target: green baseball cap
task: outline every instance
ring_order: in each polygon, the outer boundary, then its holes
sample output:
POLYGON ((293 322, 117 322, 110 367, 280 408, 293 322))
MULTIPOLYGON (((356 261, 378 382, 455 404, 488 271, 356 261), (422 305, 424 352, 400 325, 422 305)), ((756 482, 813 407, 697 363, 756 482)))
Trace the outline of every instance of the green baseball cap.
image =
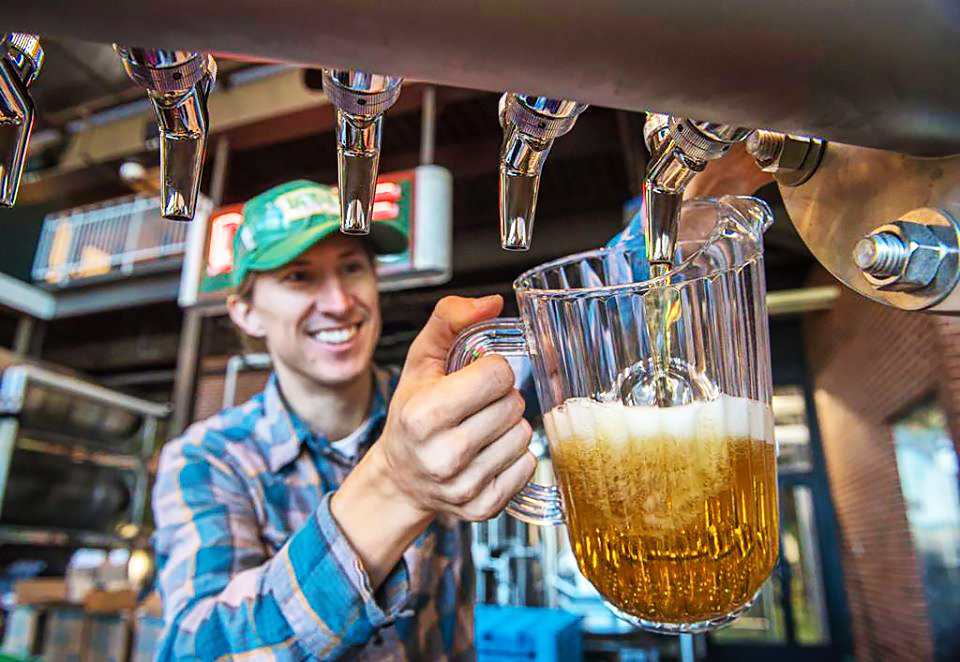
MULTIPOLYGON (((296 180, 272 188, 249 200, 242 208, 243 221, 236 233, 233 241, 234 261, 232 272, 232 282, 236 287, 242 283, 248 272, 272 270, 287 264, 321 240, 340 230, 340 209, 338 197, 333 188, 305 180, 296 180)), ((373 221, 368 237, 378 255, 403 252, 408 246, 408 237, 399 227, 387 221, 373 221)))

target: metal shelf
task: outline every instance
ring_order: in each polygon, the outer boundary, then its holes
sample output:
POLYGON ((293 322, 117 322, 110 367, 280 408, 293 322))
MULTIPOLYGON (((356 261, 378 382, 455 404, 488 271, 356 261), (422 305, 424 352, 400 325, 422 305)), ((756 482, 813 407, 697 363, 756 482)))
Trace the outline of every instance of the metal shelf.
POLYGON ((114 534, 87 531, 8 525, 0 525, 0 544, 12 544, 50 546, 68 546, 72 545, 94 547, 120 547, 127 546, 133 543, 133 539, 114 534))
POLYGON ((139 471, 144 469, 144 462, 137 454, 125 454, 96 450, 80 445, 67 445, 56 442, 38 440, 27 438, 19 438, 16 443, 16 448, 24 450, 67 458, 73 462, 91 464, 105 467, 131 471, 139 471))
MULTIPOLYGON (((14 524, 0 524, 0 544, 113 547, 133 545, 144 524, 150 477, 148 466, 158 434, 159 422, 170 413, 167 406, 132 397, 74 377, 63 375, 29 365, 14 365, 4 371, 0 399, 0 518, 8 496, 7 481, 29 478, 10 474, 14 452, 37 453, 25 462, 39 461, 40 455, 58 458, 57 462, 101 467, 123 473, 123 482, 129 492, 129 502, 117 516, 124 525, 121 534, 97 530, 94 522, 51 517, 44 520, 29 515, 29 504, 17 504, 21 511, 14 524), (64 407, 61 399, 77 399, 103 409, 76 411, 64 407), (44 389, 57 394, 57 400, 44 400, 44 394, 34 393, 30 389, 44 389), (113 448, 102 440, 106 437, 118 440, 113 448), (78 525, 91 525, 93 529, 66 528, 78 525), (63 430, 44 429, 63 423, 63 430), (124 417, 99 419, 100 415, 124 417)), ((74 498, 59 495, 64 507, 72 507, 74 498)), ((21 464, 28 473, 29 465, 21 464)))

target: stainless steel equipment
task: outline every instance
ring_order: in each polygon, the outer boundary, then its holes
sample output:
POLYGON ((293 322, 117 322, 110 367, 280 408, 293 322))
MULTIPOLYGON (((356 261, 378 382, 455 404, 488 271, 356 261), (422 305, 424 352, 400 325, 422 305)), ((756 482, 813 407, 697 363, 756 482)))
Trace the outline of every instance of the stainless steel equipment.
POLYGON ((721 158, 733 144, 745 140, 752 130, 745 128, 656 114, 648 116, 644 129, 644 137, 651 155, 647 165, 644 181, 644 200, 643 213, 646 253, 652 272, 667 270, 673 262, 680 210, 684 191, 688 183, 705 168, 708 162, 721 158))
POLYGON ((819 167, 826 144, 823 140, 811 137, 780 133, 773 131, 758 129, 750 134, 747 139, 747 150, 755 159, 758 166, 762 171, 770 173, 783 186, 795 187, 805 183, 819 167))
MULTIPOLYGON (((788 5, 739 0, 709 5, 690 0, 665 3, 643 0, 628 5, 612 0, 558 3, 530 0, 520 10, 503 0, 476 3, 454 0, 441 6, 406 0, 373 7, 344 0, 315 3, 299 0, 278 7, 253 0, 214 0, 199 4, 182 0, 135 4, 118 11, 110 0, 54 1, 17 7, 18 28, 93 40, 168 44, 327 67, 329 71, 395 71, 416 79, 478 89, 530 91, 533 99, 566 99, 623 109, 665 112, 676 118, 707 117, 711 122, 669 121, 661 137, 676 149, 663 148, 651 167, 649 209, 651 258, 667 260, 677 193, 686 177, 715 155, 715 148, 745 138, 752 128, 773 132, 754 134, 752 150, 762 168, 775 172, 794 223, 816 257, 842 281, 874 300, 906 308, 960 313, 949 228, 955 226, 960 160, 949 155, 960 153, 960 47, 960 15, 954 3, 852 0, 840 4, 824 0, 788 5), (871 257, 880 251, 939 256, 933 278, 917 278, 912 259, 871 257), (883 228, 891 224, 912 230, 899 250, 883 228), (896 277, 896 283, 874 282, 896 277)), ((534 185, 535 178, 505 179, 503 200, 523 201, 524 213, 506 213, 505 244, 522 248, 529 238, 535 188, 527 185, 522 195, 509 193, 519 181, 534 185)), ((378 130, 355 124, 343 129, 341 144, 357 151, 362 180, 370 181, 378 130)), ((345 231, 365 231, 364 197, 346 193, 345 231)), ((545 150, 531 150, 521 141, 503 155, 534 171, 541 165, 545 150)), ((370 80, 357 90, 387 93, 391 85, 370 80)), ((351 89, 355 82, 346 74, 335 89, 351 89)))
POLYGON ((499 209, 501 246, 508 250, 528 250, 530 246, 541 172, 554 140, 570 131, 587 105, 573 101, 507 93, 500 100, 499 119, 504 131, 504 139, 500 153, 499 176, 499 209))
POLYGON ((67 544, 102 545, 121 544, 138 534, 144 522, 149 476, 146 464, 161 433, 161 424, 169 412, 167 407, 121 394, 82 380, 31 365, 22 364, 6 367, 0 380, 0 542, 46 545, 67 544))
POLYGON ((341 211, 341 231, 348 234, 369 234, 373 214, 374 194, 377 180, 383 119, 383 115, 396 101, 400 93, 402 78, 370 73, 364 71, 324 69, 322 79, 323 89, 337 109, 337 148, 339 192, 341 211))
POLYGON ((451 0, 441 4, 407 0, 373 4, 342 0, 266 3, 261 0, 172 0, 118 4, 113 0, 47 0, 41 3, 20 3, 11 19, 19 29, 105 42, 157 44, 366 71, 392 71, 412 79, 493 91, 516 90, 627 110, 652 110, 741 126, 794 132, 842 142, 928 155, 960 153, 960 63, 960 18, 955 3, 902 0, 812 0, 802 3, 764 3, 753 0, 731 0, 722 3, 601 0, 528 0, 520 7, 509 0, 451 0))
MULTIPOLYGON (((823 146, 819 166, 798 186, 785 185, 781 174, 776 174, 790 218, 815 257, 842 282, 870 299, 906 310, 924 310, 940 313, 960 313, 960 291, 956 290, 960 275, 957 252, 960 241, 960 157, 924 158, 835 143, 823 146)), ((783 176, 792 177, 788 170, 783 176)))
POLYGON ((206 53, 177 50, 165 50, 114 45, 129 77, 146 90, 153 104, 160 129, 161 202, 162 216, 175 220, 192 220, 195 212, 209 125, 207 99, 216 78, 217 66, 212 56, 206 53))
MULTIPOLYGON (((162 198, 143 194, 111 199, 91 205, 67 209, 45 215, 32 269, 33 281, 46 287, 65 287, 90 280, 132 276, 172 269, 178 272, 186 250, 191 225, 170 222, 162 218, 159 212, 162 198)), ((196 204, 195 224, 206 225, 213 206, 209 198, 200 194, 196 204)))
POLYGON ((36 35, 14 32, 0 36, 0 207, 10 207, 15 203, 26 159, 27 149, 35 117, 35 108, 28 89, 41 70, 44 58, 44 52, 36 35))

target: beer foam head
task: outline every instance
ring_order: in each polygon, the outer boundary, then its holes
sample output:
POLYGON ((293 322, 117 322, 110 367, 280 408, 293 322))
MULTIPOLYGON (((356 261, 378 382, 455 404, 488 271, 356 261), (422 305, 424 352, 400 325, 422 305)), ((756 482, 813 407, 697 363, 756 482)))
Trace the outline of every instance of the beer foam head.
POLYGON ((596 486, 593 496, 598 508, 605 509, 610 518, 622 517, 623 508, 611 503, 634 503, 631 511, 646 528, 665 534, 702 517, 704 500, 730 487, 734 464, 744 451, 752 452, 753 441, 773 443, 773 416, 769 406, 757 401, 724 395, 716 400, 664 408, 595 402, 584 398, 571 399, 550 411, 544 418, 559 484, 575 476, 596 486), (608 491, 612 489, 618 496, 614 500, 608 491))
POLYGON ((572 398, 547 413, 544 420, 548 436, 558 442, 568 438, 589 439, 602 438, 609 443, 629 439, 635 442, 643 439, 660 440, 670 439, 678 441, 722 437, 772 441, 772 413, 768 405, 752 399, 723 395, 713 401, 699 401, 671 407, 631 406, 619 402, 601 403, 585 398, 572 398))

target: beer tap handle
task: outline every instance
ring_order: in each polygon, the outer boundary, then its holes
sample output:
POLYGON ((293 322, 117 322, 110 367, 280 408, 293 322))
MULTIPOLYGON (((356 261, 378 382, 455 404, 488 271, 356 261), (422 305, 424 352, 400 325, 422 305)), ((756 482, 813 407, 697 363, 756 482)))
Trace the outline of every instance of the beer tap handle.
POLYGON ((193 218, 200 186, 208 129, 206 103, 212 82, 208 76, 196 83, 188 94, 173 104, 154 103, 161 126, 161 177, 162 213, 164 217, 179 220, 189 220, 193 218))
POLYGON ((175 220, 191 220, 195 212, 209 127, 207 100, 217 74, 216 62, 211 55, 205 53, 124 47, 114 45, 129 76, 146 90, 153 104, 160 130, 161 196, 162 216, 175 220))
POLYGON ((645 123, 644 137, 651 155, 647 167, 644 184, 643 216, 647 258, 652 267, 659 265, 654 271, 669 269, 673 262, 680 211, 684 192, 690 181, 705 168, 708 162, 722 157, 732 145, 745 140, 752 133, 752 129, 650 113, 645 123))
POLYGON ((499 115, 504 132, 499 168, 499 207, 501 246, 508 250, 528 250, 531 243, 541 172, 554 140, 570 131, 587 105, 572 101, 506 93, 501 97, 499 115))
POLYGON ((531 243, 542 166, 553 143, 534 140, 524 134, 514 124, 508 124, 505 128, 499 168, 499 207, 501 246, 508 250, 528 250, 531 243))
POLYGON ((644 181, 643 198, 644 237, 648 262, 651 266, 651 273, 655 276, 656 267, 668 269, 673 263, 680 212, 683 199, 683 192, 675 192, 659 188, 650 181, 644 181))
POLYGON ((338 181, 341 211, 341 231, 347 234, 367 234, 370 230, 378 171, 382 134, 383 115, 398 99, 403 79, 360 71, 324 69, 322 78, 324 91, 337 109, 337 133, 338 181))
POLYGON ((0 206, 11 207, 15 204, 26 160, 27 150, 35 116, 35 106, 28 89, 42 68, 44 53, 37 36, 24 33, 10 33, 4 35, 0 44, 0 206))

